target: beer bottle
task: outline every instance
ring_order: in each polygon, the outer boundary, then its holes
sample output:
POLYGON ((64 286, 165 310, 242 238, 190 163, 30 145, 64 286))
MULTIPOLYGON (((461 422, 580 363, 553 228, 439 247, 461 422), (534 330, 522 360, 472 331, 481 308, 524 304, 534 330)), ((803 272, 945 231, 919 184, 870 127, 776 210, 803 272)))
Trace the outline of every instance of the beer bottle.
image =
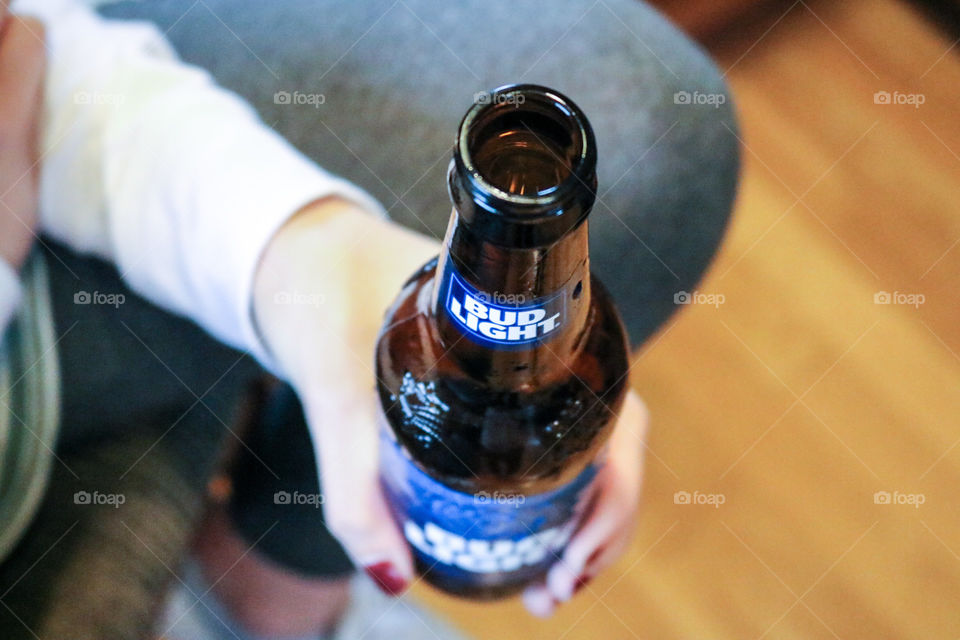
POLYGON ((564 548, 590 504, 592 484, 627 386, 628 350, 624 329, 608 294, 589 270, 587 217, 596 198, 596 141, 583 112, 568 98, 544 86, 509 85, 477 96, 460 125, 448 174, 453 209, 441 254, 409 279, 387 314, 376 349, 377 390, 386 420, 381 439, 381 482, 393 515, 409 543, 419 572, 440 589, 465 597, 490 598, 508 595, 541 578, 564 548))

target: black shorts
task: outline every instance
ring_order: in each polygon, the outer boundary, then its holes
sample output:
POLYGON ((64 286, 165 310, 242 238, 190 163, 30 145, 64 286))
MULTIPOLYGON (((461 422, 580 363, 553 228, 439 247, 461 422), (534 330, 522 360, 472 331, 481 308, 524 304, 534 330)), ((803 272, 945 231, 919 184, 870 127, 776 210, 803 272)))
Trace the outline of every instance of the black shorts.
POLYGON ((280 384, 269 390, 258 412, 254 426, 244 438, 231 469, 232 491, 228 509, 233 523, 244 538, 256 547, 257 552, 290 570, 306 576, 333 578, 349 574, 354 569, 342 547, 325 526, 316 459, 301 404, 290 385, 280 384))

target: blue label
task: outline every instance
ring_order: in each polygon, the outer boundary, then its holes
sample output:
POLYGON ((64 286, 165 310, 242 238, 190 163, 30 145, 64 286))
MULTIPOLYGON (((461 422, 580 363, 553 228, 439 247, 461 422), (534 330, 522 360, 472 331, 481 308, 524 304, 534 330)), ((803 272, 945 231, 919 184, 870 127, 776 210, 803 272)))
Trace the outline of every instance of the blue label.
POLYGON ((591 465, 569 483, 549 492, 531 495, 490 492, 466 493, 452 489, 432 478, 414 465, 386 429, 381 438, 381 481, 394 517, 416 556, 432 571, 469 585, 478 585, 520 581, 540 574, 555 561, 573 534, 587 501, 598 467, 591 465))
POLYGON ((546 341, 558 334, 565 321, 566 307, 564 291, 560 291, 552 295, 527 301, 522 295, 480 291, 469 284, 458 274, 452 264, 448 262, 442 286, 441 299, 448 314, 467 336, 475 342, 494 349, 522 348, 532 344, 546 341))

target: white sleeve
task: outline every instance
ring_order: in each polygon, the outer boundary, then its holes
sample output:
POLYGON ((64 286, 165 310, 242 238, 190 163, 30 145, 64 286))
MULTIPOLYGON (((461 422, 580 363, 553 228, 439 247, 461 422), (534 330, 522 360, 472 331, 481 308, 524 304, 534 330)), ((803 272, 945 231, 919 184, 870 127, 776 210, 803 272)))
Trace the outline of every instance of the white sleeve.
POLYGON ((21 287, 17 273, 5 260, 0 259, 0 343, 2 343, 2 337, 19 304, 21 293, 21 287))
POLYGON ((207 72, 182 63, 155 27, 145 23, 106 20, 69 0, 21 0, 14 8, 46 21, 48 60, 40 198, 40 221, 44 232, 78 250, 112 260, 133 289, 167 309, 193 319, 222 341, 253 353, 265 365, 274 368, 254 328, 251 309, 253 277, 262 253, 275 231, 299 208, 323 196, 340 195, 381 213, 381 205, 360 189, 323 171, 260 121, 252 108, 236 96, 216 86, 207 72))

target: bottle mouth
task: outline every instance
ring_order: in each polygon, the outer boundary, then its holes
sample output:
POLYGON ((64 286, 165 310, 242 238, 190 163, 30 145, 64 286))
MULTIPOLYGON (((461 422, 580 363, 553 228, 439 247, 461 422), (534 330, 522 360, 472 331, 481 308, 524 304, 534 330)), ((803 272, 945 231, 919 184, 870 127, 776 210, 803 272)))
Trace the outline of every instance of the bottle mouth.
POLYGON ((592 130, 584 114, 572 100, 544 86, 524 84, 506 86, 478 95, 460 124, 448 180, 452 199, 464 221, 484 237, 501 244, 528 246, 553 242, 585 219, 596 197, 596 145, 592 130))

